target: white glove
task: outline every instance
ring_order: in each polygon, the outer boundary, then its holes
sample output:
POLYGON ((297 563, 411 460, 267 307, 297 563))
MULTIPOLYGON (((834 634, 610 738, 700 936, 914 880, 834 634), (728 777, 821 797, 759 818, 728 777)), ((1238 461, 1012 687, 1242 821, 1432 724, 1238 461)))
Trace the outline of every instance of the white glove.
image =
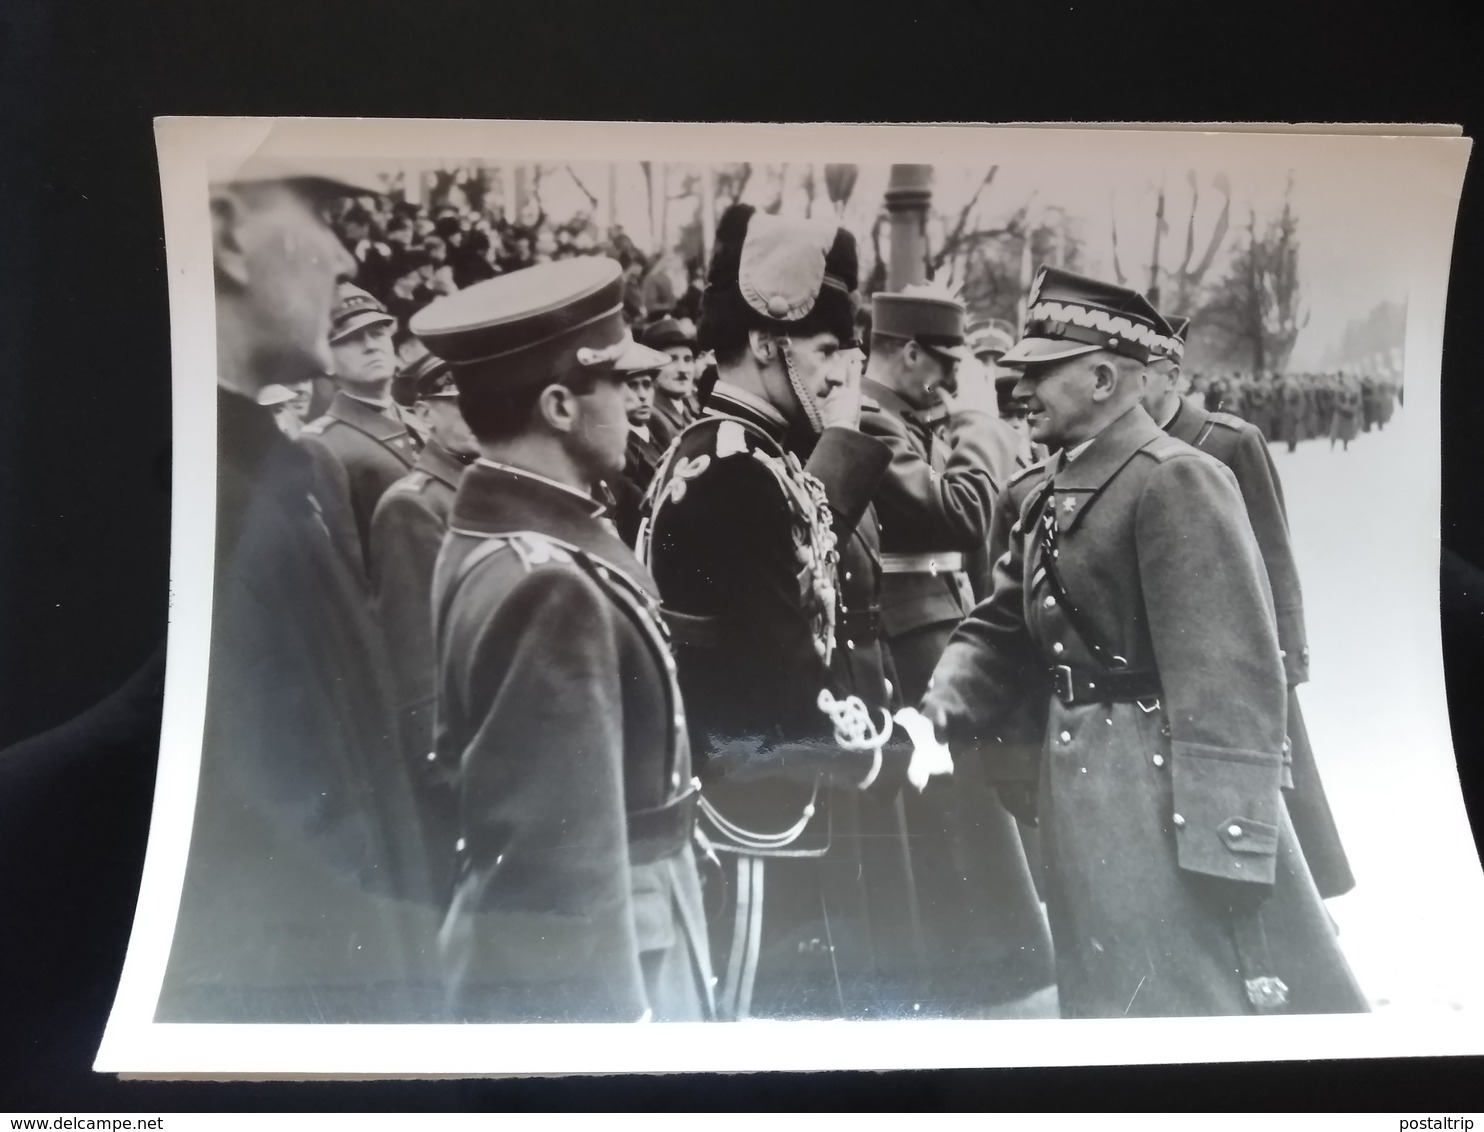
POLYGON ((908 734, 914 744, 914 751, 907 770, 907 779, 921 792, 933 776, 953 773, 953 762, 948 746, 938 741, 932 722, 914 708, 904 707, 897 712, 894 719, 908 734))

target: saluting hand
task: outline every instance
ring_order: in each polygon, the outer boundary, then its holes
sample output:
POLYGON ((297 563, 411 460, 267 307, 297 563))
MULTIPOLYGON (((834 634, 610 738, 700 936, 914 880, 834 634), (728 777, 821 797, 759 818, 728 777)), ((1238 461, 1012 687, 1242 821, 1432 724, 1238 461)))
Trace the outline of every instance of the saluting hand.
POLYGON ((998 416, 998 403, 995 391, 994 375, 977 357, 959 361, 955 368, 951 390, 948 383, 939 386, 939 395, 950 412, 960 409, 974 409, 998 416))
POLYGON ((824 397, 817 400, 823 427, 841 427, 858 430, 861 412, 861 368, 849 359, 843 359, 845 378, 841 383, 830 388, 824 397))

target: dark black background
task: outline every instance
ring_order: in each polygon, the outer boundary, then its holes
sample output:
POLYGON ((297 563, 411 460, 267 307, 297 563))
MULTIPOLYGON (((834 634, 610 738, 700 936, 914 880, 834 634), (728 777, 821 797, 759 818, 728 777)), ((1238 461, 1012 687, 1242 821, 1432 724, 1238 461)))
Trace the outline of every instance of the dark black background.
MULTIPOLYGON (((0 746, 27 739, 0 759, 0 1109, 105 1110, 618 1107, 1342 1108, 1435 1111, 1477 1106, 1478 1060, 1060 1070, 420 1083, 123 1083, 90 1072, 127 941, 148 821, 158 726, 169 537, 170 362, 163 240, 151 119, 165 113, 776 121, 1460 121, 1472 135, 1482 122, 1477 4, 1124 3, 692 4, 352 0, 91 0, 52 4, 7 0, 0 10, 0 746)), ((1457 236, 1444 359, 1444 646, 1459 763, 1476 830, 1481 826, 1479 673, 1484 665, 1484 524, 1478 520, 1481 326, 1480 187, 1471 174, 1457 236)))

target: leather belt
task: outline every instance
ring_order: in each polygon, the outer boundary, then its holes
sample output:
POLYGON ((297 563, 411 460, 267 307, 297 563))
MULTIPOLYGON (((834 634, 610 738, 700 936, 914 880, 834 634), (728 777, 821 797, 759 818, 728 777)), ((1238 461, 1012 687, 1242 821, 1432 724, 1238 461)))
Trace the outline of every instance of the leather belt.
POLYGON ((1055 665, 1050 670, 1055 695, 1065 704, 1094 703, 1136 702, 1150 711, 1157 707, 1161 689, 1158 674, 1152 671, 1095 671, 1075 669, 1067 665, 1055 665))
POLYGON ((627 816, 627 830, 630 864, 649 864, 680 852, 689 842, 695 822, 695 811, 700 792, 693 784, 686 792, 657 807, 630 812, 627 816))
POLYGON ((926 573, 934 575, 964 571, 964 555, 958 551, 938 551, 915 554, 887 553, 880 554, 883 573, 926 573))

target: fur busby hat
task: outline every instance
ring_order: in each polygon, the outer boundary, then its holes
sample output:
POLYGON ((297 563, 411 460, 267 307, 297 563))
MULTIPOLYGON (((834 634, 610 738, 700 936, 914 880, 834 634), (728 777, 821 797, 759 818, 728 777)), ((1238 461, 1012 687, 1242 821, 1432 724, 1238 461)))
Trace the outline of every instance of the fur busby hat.
POLYGON ((825 332, 835 333, 843 345, 855 345, 858 274, 858 252, 853 234, 829 222, 780 217, 758 212, 750 205, 733 205, 720 217, 696 334, 701 348, 715 351, 723 359, 734 356, 745 344, 749 330, 758 329, 802 337, 825 332))

